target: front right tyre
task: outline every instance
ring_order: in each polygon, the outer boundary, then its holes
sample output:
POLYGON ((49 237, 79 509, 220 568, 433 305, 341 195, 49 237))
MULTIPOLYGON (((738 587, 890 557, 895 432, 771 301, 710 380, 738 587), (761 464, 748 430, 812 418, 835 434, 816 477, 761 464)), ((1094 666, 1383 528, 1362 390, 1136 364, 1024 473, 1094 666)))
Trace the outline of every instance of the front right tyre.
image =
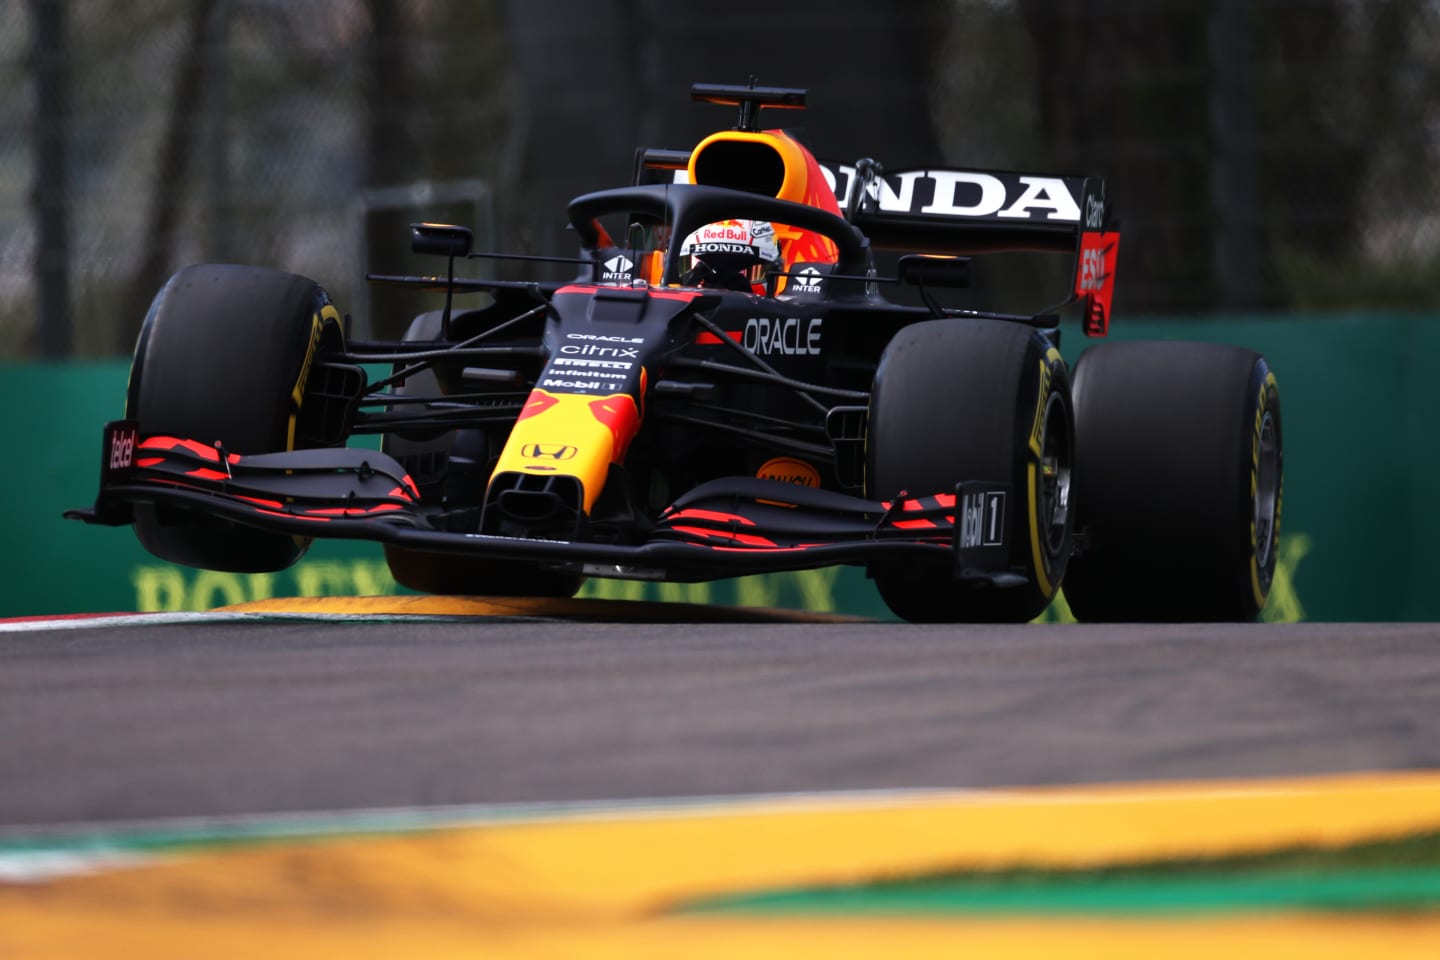
POLYGON ((952 496, 962 480, 998 481, 1010 484, 1010 506, 1004 510, 1003 542, 1006 560, 994 583, 960 581, 952 563, 874 562, 869 569, 884 602, 898 617, 915 622, 1027 622, 1046 610, 1065 575, 1072 544, 1071 481, 1075 448, 1068 371, 1057 349, 1042 332, 1015 322, 966 318, 919 322, 899 330, 881 356, 872 390, 867 440, 866 493, 873 500, 891 501, 903 492, 910 497, 952 496))

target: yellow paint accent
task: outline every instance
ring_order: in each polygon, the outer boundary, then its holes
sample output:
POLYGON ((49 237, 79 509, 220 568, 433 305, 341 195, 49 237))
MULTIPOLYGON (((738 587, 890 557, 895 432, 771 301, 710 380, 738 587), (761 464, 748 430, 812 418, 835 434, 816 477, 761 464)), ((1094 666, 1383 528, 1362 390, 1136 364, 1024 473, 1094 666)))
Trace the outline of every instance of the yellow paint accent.
MULTIPOLYGON (((648 603, 637 599, 549 598, 411 595, 345 597, 323 596, 274 598, 234 604, 216 609, 234 612, 395 616, 489 616, 564 617, 662 622, 804 622, 839 623, 865 622, 865 618, 820 612, 697 605, 694 599, 708 596, 708 584, 695 584, 674 595, 689 598, 691 603, 648 603)), ((643 596, 643 584, 638 584, 630 596, 643 596)))
POLYGON ((589 513, 603 488, 611 463, 616 461, 615 437, 610 428, 597 419, 590 406, 593 402, 617 398, 629 403, 635 402, 628 394, 620 393, 604 396, 556 393, 537 389, 531 394, 549 397, 557 402, 547 408, 517 421, 496 465, 492 478, 506 472, 525 473, 543 476, 569 476, 577 478, 582 486, 584 512, 589 513), (531 443, 554 448, 566 446, 576 449, 574 456, 565 460, 543 460, 524 457, 523 452, 531 443), (533 467, 553 467, 553 470, 536 471, 533 467))
POLYGON ((1027 466, 1027 504, 1030 532, 1030 542, 1032 553, 1032 564, 1042 595, 1048 597, 1052 595, 1054 589, 1046 573, 1043 550, 1040 542, 1037 500, 1037 465, 1031 461, 1027 466))
POLYGON ((453 958, 824 957, 1215 957, 1434 957, 1440 914, 1278 914, 1216 919, 792 918, 665 915, 670 905, 699 896, 795 885, 857 881, 935 870, 1023 865, 1087 866, 1163 857, 1214 856, 1300 845, 1339 845, 1440 829, 1440 774, 1400 773, 1301 778, 1289 781, 1100 786, 865 800, 816 798, 583 815, 398 835, 213 849, 107 873, 23 886, 0 886, 0 954, 11 960, 126 957, 288 960, 321 956, 453 958))

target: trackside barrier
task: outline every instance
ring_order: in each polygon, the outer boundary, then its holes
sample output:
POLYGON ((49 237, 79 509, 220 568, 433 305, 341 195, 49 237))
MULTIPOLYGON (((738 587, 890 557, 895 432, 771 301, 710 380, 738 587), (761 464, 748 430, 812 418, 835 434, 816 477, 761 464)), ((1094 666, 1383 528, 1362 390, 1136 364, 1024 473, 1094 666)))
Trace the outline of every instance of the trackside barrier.
MULTIPOLYGON (((1440 465, 1429 419, 1431 362, 1440 352, 1440 314, 1355 314, 1135 321, 1113 326, 1112 339, 1191 339, 1244 344, 1265 353, 1279 377, 1284 417, 1286 467, 1281 549, 1267 620, 1440 620, 1440 557, 1431 545, 1440 541, 1440 518, 1428 486, 1440 465)), ((100 425, 123 410, 128 361, 0 366, 0 403, 10 413, 3 428, 12 507, 5 521, 3 573, 0 577, 0 617, 103 611, 198 609, 271 597, 399 593, 377 545, 319 541, 299 565, 275 574, 244 575, 195 570, 163 563, 144 552, 128 528, 98 528, 60 519, 62 510, 91 502, 98 478, 100 425)), ((889 616, 862 571, 850 567, 696 584, 590 581, 581 596, 784 607, 879 617, 889 616)), ((1063 346, 1072 363, 1086 343, 1070 335, 1063 346)), ((1070 619, 1062 599, 1042 619, 1070 619)))

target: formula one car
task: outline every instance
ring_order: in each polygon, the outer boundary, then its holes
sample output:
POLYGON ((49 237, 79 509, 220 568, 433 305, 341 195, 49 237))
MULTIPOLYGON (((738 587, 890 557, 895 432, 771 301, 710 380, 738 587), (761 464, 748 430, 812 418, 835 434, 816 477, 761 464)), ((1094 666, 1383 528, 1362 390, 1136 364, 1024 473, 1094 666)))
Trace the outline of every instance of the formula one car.
POLYGON ((1108 329, 1119 238, 1100 178, 952 169, 885 170, 874 160, 822 165, 794 136, 759 125, 761 110, 804 107, 805 90, 696 84, 694 99, 739 108, 739 123, 686 151, 640 150, 632 185, 577 197, 567 209, 580 249, 567 283, 457 278, 456 261, 480 256, 463 226, 413 224, 412 248, 447 260, 445 276, 370 276, 371 282, 445 293, 445 309, 419 314, 399 343, 354 339, 324 290, 312 280, 255 266, 201 265, 180 270, 156 296, 136 345, 125 417, 104 427, 101 486, 95 507, 67 515, 101 524, 131 524, 149 552, 176 563, 232 571, 276 571, 298 560, 314 536, 379 540, 397 582, 424 592, 568 596, 588 577, 689 581, 842 564, 864 565, 890 610, 908 621, 1030 621, 1064 588, 1072 611, 1082 620, 1250 620, 1263 608, 1275 567, 1282 487, 1281 417, 1275 378, 1261 355, 1231 346, 1171 342, 1103 344, 1086 349, 1072 372, 1059 352, 1061 310, 1078 313, 1083 334, 1102 338, 1108 329), (1005 314, 942 306, 940 293, 967 285, 972 256, 1000 250, 1050 251, 1073 257, 1073 283, 1064 303, 1037 313, 1005 314), (886 276, 877 271, 875 250, 903 252, 886 276), (345 446, 363 434, 382 436, 380 451, 345 446), (881 291, 894 283, 910 289, 908 304, 881 291), (453 298, 478 294, 482 303, 460 308, 453 298))

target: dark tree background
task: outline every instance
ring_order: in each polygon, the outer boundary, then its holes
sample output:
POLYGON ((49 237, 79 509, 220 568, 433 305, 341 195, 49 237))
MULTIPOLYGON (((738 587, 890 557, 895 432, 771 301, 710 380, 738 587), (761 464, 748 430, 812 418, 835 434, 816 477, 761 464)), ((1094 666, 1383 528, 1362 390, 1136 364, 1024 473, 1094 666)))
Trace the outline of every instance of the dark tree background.
MULTIPOLYGON (((811 107, 802 114, 770 114, 773 124, 799 128, 817 154, 842 161, 871 155, 892 166, 928 163, 1105 174, 1124 228, 1116 306, 1120 314, 1309 309, 1434 308, 1440 295, 1440 5, 1430 0, 915 0, 906 3, 653 0, 315 0, 299 5, 256 0, 159 0, 139 7, 119 0, 29 0, 22 13, 0 5, 0 80, 27 94, 0 107, 0 346, 11 358, 37 352, 126 353, 150 295, 178 266, 215 257, 277 266, 320 279, 342 304, 363 304, 361 264, 404 271, 407 210, 361 217, 358 198, 462 181, 489 184, 483 216, 501 248, 565 254, 564 203, 575 194, 627 181, 636 146, 687 147, 732 117, 687 98, 692 81, 809 87, 811 107)), ((410 310, 377 290, 369 302, 375 333, 399 334, 410 310)), ((1030 286, 1034 268, 1022 263, 987 274, 977 296, 1000 295, 1005 282, 1030 286)))
MULTIPOLYGON (((943 3, 880 4, 855 0, 778 4, 748 0, 719 4, 682 0, 672 3, 614 0, 577 4, 560 0, 509 0, 507 7, 518 98, 526 198, 558 219, 569 196, 615 184, 629 178, 636 146, 688 147, 713 130, 735 122, 722 108, 692 104, 688 95, 693 82, 745 83, 752 75, 765 85, 811 88, 810 107, 802 114, 769 112, 768 123, 803 128, 813 151, 826 157, 855 158, 883 149, 888 156, 922 164, 940 159, 928 115, 930 62, 937 51, 933 26, 943 17, 943 3)), ((547 234, 535 242, 547 247, 556 241, 547 234)))

